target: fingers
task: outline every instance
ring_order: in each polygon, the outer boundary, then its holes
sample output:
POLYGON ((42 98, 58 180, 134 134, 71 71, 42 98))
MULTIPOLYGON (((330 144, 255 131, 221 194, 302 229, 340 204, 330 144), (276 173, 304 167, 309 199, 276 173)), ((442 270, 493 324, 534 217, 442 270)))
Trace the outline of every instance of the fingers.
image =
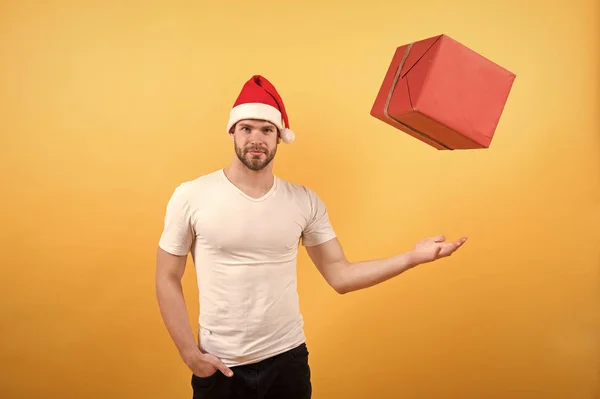
POLYGON ((437 235, 439 236, 432 237, 433 241, 438 243, 440 242, 444 242, 446 239, 447 238, 443 235, 437 235))
POLYGON ((446 257, 451 255, 457 250, 466 242, 467 238, 468 237, 463 237, 452 243, 446 243, 438 245, 441 250, 440 251, 439 249, 437 253, 439 257, 446 257))
POLYGON ((225 376, 229 377, 233 376, 233 373, 231 369, 226 366, 225 365, 221 360, 215 357, 211 356, 210 361, 211 364, 216 368, 222 372, 225 376))
MULTIPOLYGON (((444 235, 440 235, 438 236, 430 238, 435 242, 438 243, 442 243, 446 241, 446 237, 444 235)), ((465 235, 454 242, 451 244, 459 246, 466 242, 467 238, 465 235)))
MULTIPOLYGON (((433 237, 429 238, 429 240, 433 240, 434 242, 439 243, 446 241, 446 239, 445 235, 440 235, 433 237)), ((460 238, 454 243, 460 243, 460 244, 464 243, 467 239, 469 237, 464 236, 460 238)))

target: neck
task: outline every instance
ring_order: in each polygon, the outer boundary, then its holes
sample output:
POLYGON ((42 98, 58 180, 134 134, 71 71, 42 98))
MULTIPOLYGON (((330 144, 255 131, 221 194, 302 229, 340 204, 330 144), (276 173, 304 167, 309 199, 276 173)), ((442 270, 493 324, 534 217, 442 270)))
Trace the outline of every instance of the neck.
POLYGON ((231 182, 237 186, 245 190, 249 190, 261 192, 265 192, 271 189, 274 180, 274 176, 272 168, 272 163, 260 171, 255 171, 248 168, 234 155, 232 162, 224 168, 224 173, 231 182))

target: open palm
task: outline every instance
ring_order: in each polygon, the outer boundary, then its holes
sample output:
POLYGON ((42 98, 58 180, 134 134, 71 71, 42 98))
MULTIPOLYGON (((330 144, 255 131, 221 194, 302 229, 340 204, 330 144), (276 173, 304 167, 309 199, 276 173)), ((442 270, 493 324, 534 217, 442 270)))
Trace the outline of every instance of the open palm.
POLYGON ((432 237, 421 240, 416 244, 411 252, 413 263, 418 264, 431 262, 441 258, 447 257, 451 255, 466 242, 467 237, 463 237, 453 242, 446 242, 445 236, 441 235, 440 236, 432 237))

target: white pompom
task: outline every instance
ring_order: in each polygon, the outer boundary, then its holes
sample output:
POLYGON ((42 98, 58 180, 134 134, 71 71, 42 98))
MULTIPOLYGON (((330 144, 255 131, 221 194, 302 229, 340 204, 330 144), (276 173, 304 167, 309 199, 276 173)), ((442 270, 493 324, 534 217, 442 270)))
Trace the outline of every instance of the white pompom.
POLYGON ((284 128, 281 132, 281 137, 283 142, 287 144, 288 144, 294 141, 295 139, 295 135, 292 130, 288 129, 289 128, 284 128))

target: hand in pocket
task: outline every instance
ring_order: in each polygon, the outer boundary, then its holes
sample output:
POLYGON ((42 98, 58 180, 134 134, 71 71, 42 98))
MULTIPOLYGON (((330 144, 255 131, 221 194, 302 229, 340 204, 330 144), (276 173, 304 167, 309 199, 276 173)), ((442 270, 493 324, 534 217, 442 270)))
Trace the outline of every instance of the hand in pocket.
POLYGON ((219 369, 225 376, 229 377, 233 376, 232 370, 226 366, 221 360, 213 355, 203 353, 198 349, 185 356, 184 360, 186 364, 193 373, 199 377, 208 377, 214 374, 219 369))

